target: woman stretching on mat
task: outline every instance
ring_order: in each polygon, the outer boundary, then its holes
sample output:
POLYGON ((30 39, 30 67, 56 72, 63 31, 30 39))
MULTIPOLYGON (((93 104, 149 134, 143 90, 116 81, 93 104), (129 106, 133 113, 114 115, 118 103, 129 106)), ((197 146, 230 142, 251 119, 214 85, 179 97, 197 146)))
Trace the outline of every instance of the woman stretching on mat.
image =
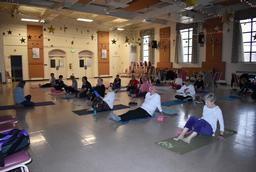
POLYGON ((151 86, 149 88, 149 92, 146 94, 145 99, 142 105, 138 108, 134 110, 131 110, 119 116, 113 114, 112 113, 110 117, 115 121, 121 121, 123 122, 135 119, 150 117, 152 117, 153 116, 156 109, 158 109, 161 114, 162 112, 160 96, 160 95, 156 93, 155 87, 151 86))
POLYGON ((203 109, 203 113, 202 117, 198 119, 198 118, 193 116, 189 118, 189 119, 186 123, 182 132, 177 138, 174 138, 175 141, 181 140, 189 144, 193 138, 199 135, 214 136, 217 126, 217 122, 219 122, 220 128, 220 135, 223 136, 224 132, 224 123, 221 109, 215 103, 215 97, 213 93, 211 93, 205 96, 205 100, 206 104, 203 109), (184 138, 187 132, 192 132, 188 137, 184 138))
POLYGON ((185 81, 185 85, 184 85, 178 90, 177 91, 177 95, 175 95, 175 99, 176 98, 180 100, 184 100, 191 101, 194 99, 195 95, 195 89, 193 84, 191 84, 189 80, 187 80, 185 81))
POLYGON ((104 98, 102 97, 96 92, 96 97, 93 102, 92 104, 92 108, 98 112, 105 111, 107 111, 113 109, 116 92, 113 86, 113 84, 110 84, 109 89, 108 87, 109 91, 108 93, 104 98))
POLYGON ((30 107, 34 106, 34 102, 31 101, 31 95, 28 95, 24 97, 24 91, 25 81, 20 81, 16 87, 14 91, 14 98, 15 102, 17 105, 21 105, 25 107, 30 107))

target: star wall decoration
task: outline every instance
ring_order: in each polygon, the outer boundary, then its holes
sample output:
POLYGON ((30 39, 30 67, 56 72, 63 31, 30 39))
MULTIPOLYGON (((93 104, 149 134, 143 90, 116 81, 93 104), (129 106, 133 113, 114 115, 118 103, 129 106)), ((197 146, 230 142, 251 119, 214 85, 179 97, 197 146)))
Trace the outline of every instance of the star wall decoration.
POLYGON ((25 43, 25 39, 23 37, 20 39, 21 43, 25 43))
POLYGON ((116 44, 116 40, 114 39, 110 40, 112 41, 112 44, 116 44))
POLYGON ((49 33, 54 33, 55 29, 52 25, 49 27, 48 26, 49 33))
POLYGON ((40 40, 43 35, 41 34, 38 36, 38 37, 40 40))
POLYGON ((5 32, 3 32, 2 35, 5 35, 5 32))
POLYGON ((71 45, 75 44, 74 43, 74 41, 71 41, 71 45))
POLYGON ((32 36, 30 35, 28 35, 28 40, 30 40, 32 36))
POLYGON ((47 29, 45 28, 42 30, 47 31, 47 29))
POLYGON ((50 41, 49 37, 48 40, 49 41, 50 41))
POLYGON ((94 35, 91 35, 91 40, 94 40, 94 35))
POLYGON ((12 32, 9 28, 8 33, 9 36, 10 34, 11 36, 12 32))

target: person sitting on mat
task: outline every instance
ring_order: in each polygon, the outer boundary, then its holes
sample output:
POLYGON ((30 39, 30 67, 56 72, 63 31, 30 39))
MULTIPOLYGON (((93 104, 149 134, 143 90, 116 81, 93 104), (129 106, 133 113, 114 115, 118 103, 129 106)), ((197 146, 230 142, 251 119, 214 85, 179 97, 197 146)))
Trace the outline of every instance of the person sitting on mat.
POLYGON ((108 93, 104 98, 100 96, 100 95, 96 93, 98 92, 94 93, 96 94, 96 98, 94 100, 92 104, 92 108, 98 112, 105 111, 107 111, 113 109, 116 92, 116 91, 113 86, 113 84, 110 84, 109 89, 108 87, 109 92, 108 93))
POLYGON ((78 86, 77 81, 75 77, 76 76, 71 75, 70 78, 72 82, 72 85, 70 86, 65 86, 64 88, 67 94, 76 94, 80 91, 78 91, 78 86))
POLYGON ((201 118, 198 118, 193 116, 189 118, 184 127, 183 130, 180 135, 176 138, 173 139, 177 141, 181 140, 185 142, 186 143, 190 143, 192 139, 198 135, 214 136, 216 131, 217 126, 217 122, 219 122, 220 128, 220 135, 223 136, 224 132, 224 122, 222 112, 220 108, 215 103, 215 97, 213 93, 209 93, 209 94, 205 96, 205 100, 206 104, 203 108, 203 113, 201 118), (192 132, 188 137, 184 138, 187 132, 192 132))
POLYGON ((150 84, 151 86, 149 79, 148 80, 147 76, 142 76, 141 81, 142 79, 142 83, 139 87, 139 90, 137 94, 136 93, 136 97, 145 97, 145 96, 149 90, 150 84))
POLYGON ((115 78, 113 83, 113 87, 115 90, 120 89, 121 89, 121 80, 118 74, 117 76, 116 74, 116 78, 115 78))
POLYGON ((56 79, 53 72, 52 74, 51 72, 50 76, 49 83, 43 84, 44 85, 39 84, 39 87, 44 88, 53 87, 55 84, 56 79))
POLYGON ((127 91, 128 91, 130 96, 136 94, 138 91, 138 87, 139 81, 137 80, 136 79, 134 74, 133 74, 130 81, 129 82, 128 86, 127 87, 127 91))
POLYGON ((134 110, 131 110, 119 116, 113 114, 112 113, 110 117, 115 121, 121 121, 123 122, 135 119, 145 118, 148 117, 152 117, 157 108, 161 114, 162 112, 161 103, 161 99, 160 95, 156 93, 156 90, 154 86, 150 86, 149 88, 149 92, 146 94, 145 99, 142 105, 138 108, 134 110))
POLYGON ((194 85, 197 91, 198 90, 204 90, 204 83, 202 75, 199 75, 196 80, 194 84, 194 85))
POLYGON ((106 96, 105 95, 105 85, 103 84, 103 80, 102 78, 98 78, 97 83, 97 85, 96 86, 92 88, 90 98, 91 101, 93 101, 96 97, 95 93, 97 92, 97 94, 98 94, 102 97, 106 96))
POLYGON ((25 107, 30 107, 34 106, 34 102, 31 101, 31 95, 26 95, 24 98, 24 87, 26 82, 24 81, 20 81, 14 90, 14 98, 15 102, 17 105, 21 105, 25 107))
POLYGON ((63 75, 59 75, 59 79, 55 81, 54 89, 59 91, 63 91, 63 87, 64 89, 66 86, 63 81, 63 75))
POLYGON ((180 100, 192 101, 194 99, 195 95, 195 89, 193 84, 191 84, 191 83, 188 79, 184 82, 186 83, 178 90, 177 91, 177 95, 176 93, 175 98, 179 99, 180 100))
POLYGON ((83 98, 88 96, 90 91, 92 88, 91 83, 88 81, 86 76, 82 77, 82 86, 79 92, 79 98, 83 98))
POLYGON ((178 73, 178 77, 176 78, 175 79, 173 83, 172 82, 170 86, 172 86, 170 87, 176 90, 180 89, 181 88, 183 83, 182 79, 178 73))

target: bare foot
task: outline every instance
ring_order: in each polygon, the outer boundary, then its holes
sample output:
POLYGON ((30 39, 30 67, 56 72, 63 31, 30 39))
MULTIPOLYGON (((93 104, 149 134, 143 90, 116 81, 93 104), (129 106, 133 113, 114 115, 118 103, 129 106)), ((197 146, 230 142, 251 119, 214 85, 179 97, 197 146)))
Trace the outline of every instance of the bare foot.
POLYGON ((183 138, 182 141, 188 144, 190 144, 191 140, 187 138, 183 138))
POLYGON ((183 140, 183 137, 175 137, 177 138, 174 138, 172 139, 176 141, 183 140))

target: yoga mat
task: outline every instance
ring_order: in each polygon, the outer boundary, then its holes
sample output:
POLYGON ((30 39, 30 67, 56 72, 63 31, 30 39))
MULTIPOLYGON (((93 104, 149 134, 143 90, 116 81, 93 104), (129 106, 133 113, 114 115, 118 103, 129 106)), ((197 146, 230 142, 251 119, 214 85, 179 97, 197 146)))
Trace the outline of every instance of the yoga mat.
MULTIPOLYGON (((157 144, 164 148, 172 151, 179 154, 184 154, 189 152, 200 148, 207 145, 215 142, 219 140, 218 137, 218 135, 220 134, 216 133, 216 136, 212 137, 208 136, 197 136, 193 139, 192 140, 190 144, 185 143, 182 141, 181 140, 177 141, 173 140, 174 137, 157 142, 157 144)), ((236 134, 236 131, 228 129, 226 129, 224 133, 224 139, 236 134)))
POLYGON ((172 100, 170 101, 162 102, 161 105, 164 106, 171 106, 178 105, 190 102, 191 101, 186 101, 176 100, 172 100))
POLYGON ((240 97, 239 96, 231 95, 229 96, 224 96, 219 99, 227 101, 232 101, 240 99, 240 97))
POLYGON ((177 115, 179 113, 177 111, 173 109, 168 109, 164 108, 162 109, 164 114, 164 115, 169 116, 177 115))
MULTIPOLYGON (((84 109, 80 110, 73 111, 73 112, 80 116, 85 115, 91 114, 94 112, 92 110, 84 109)), ((118 105, 114 105, 113 109, 111 110, 118 110, 128 108, 130 107, 125 105, 119 104, 118 105)), ((99 113, 101 112, 96 112, 99 113)))
MULTIPOLYGON (((32 108, 30 107, 26 107, 19 105, 7 105, 3 106, 0 106, 0 110, 8 110, 13 109, 28 108, 32 108)), ((44 106, 53 105, 55 104, 51 101, 46 101, 44 102, 35 102, 35 106, 44 106)))

